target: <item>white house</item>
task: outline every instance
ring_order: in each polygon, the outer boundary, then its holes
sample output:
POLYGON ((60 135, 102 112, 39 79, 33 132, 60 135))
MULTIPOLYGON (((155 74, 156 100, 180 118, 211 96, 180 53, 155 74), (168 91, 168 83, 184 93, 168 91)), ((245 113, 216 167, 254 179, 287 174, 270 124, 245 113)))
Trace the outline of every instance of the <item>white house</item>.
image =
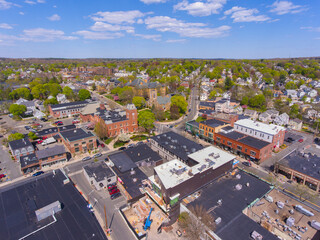
POLYGON ((201 93, 200 97, 200 101, 206 101, 208 98, 208 94, 206 92, 202 92, 204 93, 201 93))
POLYGON ((280 125, 287 125, 289 122, 289 118, 288 114, 284 113, 280 115, 275 118, 273 122, 274 122, 274 124, 282 126, 280 125))
POLYGON ((58 102, 61 103, 67 103, 68 101, 65 95, 63 94, 58 94, 57 97, 56 96, 58 102))

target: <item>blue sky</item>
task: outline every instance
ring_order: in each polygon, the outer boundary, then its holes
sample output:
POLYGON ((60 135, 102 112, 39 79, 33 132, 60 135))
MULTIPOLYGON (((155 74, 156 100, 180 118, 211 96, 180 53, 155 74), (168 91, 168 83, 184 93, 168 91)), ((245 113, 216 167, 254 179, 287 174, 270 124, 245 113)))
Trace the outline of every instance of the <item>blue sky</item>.
POLYGON ((51 57, 74 58, 145 58, 161 57, 180 58, 262 58, 285 57, 301 57, 320 56, 320 0, 315 0, 0 0, 0 57, 51 57))

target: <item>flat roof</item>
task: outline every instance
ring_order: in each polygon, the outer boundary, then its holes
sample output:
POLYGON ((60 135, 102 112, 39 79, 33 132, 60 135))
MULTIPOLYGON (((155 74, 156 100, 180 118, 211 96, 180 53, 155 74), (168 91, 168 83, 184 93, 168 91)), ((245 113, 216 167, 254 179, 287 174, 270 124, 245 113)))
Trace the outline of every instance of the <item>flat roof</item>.
POLYGON ((109 160, 112 161, 115 166, 119 171, 123 173, 135 168, 137 168, 136 164, 132 161, 132 160, 127 154, 123 152, 119 152, 108 156, 109 160))
POLYGON ((206 120, 199 123, 212 127, 218 127, 222 125, 227 125, 228 123, 218 120, 214 119, 209 119, 211 120, 206 120))
POLYGON ((201 189, 201 195, 192 202, 187 205, 187 207, 198 205, 202 205, 208 212, 208 209, 215 219, 221 217, 221 223, 216 226, 216 233, 219 233, 226 229, 232 230, 228 228, 233 225, 232 221, 239 216, 245 208, 257 199, 262 197, 271 189, 269 184, 266 183, 251 175, 240 170, 233 176, 224 176, 220 178, 201 189), (236 190, 236 187, 240 183, 242 187, 241 190, 236 190), (222 204, 220 206, 217 202, 221 200, 222 204), (240 178, 236 178, 239 174, 240 178), (250 186, 246 186, 248 182, 250 186))
POLYGON ((16 240, 21 238, 32 232, 37 230, 54 221, 53 217, 49 217, 38 222, 36 216, 35 211, 57 201, 61 202, 63 207, 61 211, 55 214, 57 221, 26 238, 27 239, 48 239, 71 240, 85 239, 106 240, 107 238, 94 215, 88 210, 86 201, 76 189, 71 182, 64 184, 63 182, 66 178, 60 170, 56 170, 54 175, 51 173, 36 177, 27 179, 20 183, 11 185, 0 189, 0 229, 1 239, 12 240, 16 240))
POLYGON ((279 131, 284 130, 285 130, 285 128, 277 125, 271 124, 267 124, 260 122, 254 121, 250 119, 242 119, 237 121, 233 124, 237 125, 252 129, 254 129, 261 132, 267 133, 273 135, 277 134, 279 131))
POLYGON ((132 161, 136 163, 137 162, 143 161, 150 162, 156 162, 162 160, 162 159, 159 154, 154 151, 146 144, 140 144, 142 145, 137 145, 131 148, 127 148, 127 149, 123 151, 126 154, 130 157, 132 161))
POLYGON ((245 138, 239 139, 239 143, 240 142, 247 145, 252 147, 256 149, 261 149, 271 144, 271 143, 261 140, 258 139, 250 136, 246 136, 245 138))
POLYGON ((237 140, 246 136, 246 135, 243 134, 235 131, 227 132, 226 132, 221 131, 217 133, 228 138, 235 140, 237 140))
POLYGON ((62 137, 70 142, 95 136, 89 131, 87 132, 85 131, 81 128, 76 128, 78 129, 74 129, 66 131, 60 132, 60 134, 62 137))
POLYGON ((56 145, 52 147, 48 147, 43 149, 36 152, 37 157, 40 159, 46 158, 48 157, 55 156, 61 154, 66 153, 66 151, 64 145, 56 145))
POLYGON ((36 132, 37 137, 38 136, 42 136, 54 133, 62 132, 68 130, 70 130, 75 128, 77 127, 73 124, 69 125, 65 125, 60 127, 55 127, 44 129, 40 131, 36 132))
POLYGON ((93 177, 97 182, 103 181, 105 178, 109 178, 115 176, 114 172, 110 169, 104 161, 101 161, 97 162, 93 162, 89 164, 84 166, 83 169, 85 170, 89 177, 93 177))
POLYGON ((51 109, 54 111, 58 110, 63 109, 69 108, 82 107, 88 104, 90 102, 86 101, 78 101, 76 102, 65 103, 59 104, 51 105, 51 109))
POLYGON ((34 154, 36 153, 33 153, 28 155, 22 156, 20 158, 20 162, 21 168, 22 168, 29 165, 34 164, 40 163, 39 162, 39 161, 36 155, 34 154))
POLYGON ((279 163, 292 169, 309 176, 316 179, 320 180, 319 167, 320 169, 320 157, 314 154, 309 153, 305 153, 293 152, 281 160, 280 161, 279 163))
POLYGON ((164 133, 150 138, 157 142, 160 146, 184 161, 188 161, 188 156, 189 154, 197 151, 203 148, 203 146, 180 135, 174 132, 170 131, 171 132, 164 133))
POLYGON ((199 128, 199 122, 198 122, 194 120, 188 122, 185 124, 191 125, 195 127, 199 128))

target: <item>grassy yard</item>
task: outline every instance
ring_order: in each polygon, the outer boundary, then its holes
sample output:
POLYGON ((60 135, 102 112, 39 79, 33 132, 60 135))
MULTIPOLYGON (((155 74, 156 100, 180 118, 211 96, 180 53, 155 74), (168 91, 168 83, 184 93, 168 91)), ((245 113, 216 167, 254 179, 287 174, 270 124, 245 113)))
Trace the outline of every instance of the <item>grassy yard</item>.
POLYGON ((143 141, 149 138, 147 137, 149 136, 143 135, 135 135, 130 138, 130 139, 134 141, 143 141))
POLYGON ((105 144, 107 145, 111 143, 111 141, 115 138, 112 137, 110 138, 109 138, 105 140, 104 141, 105 144))
POLYGON ((115 148, 121 147, 127 144, 128 143, 124 142, 118 140, 118 141, 115 142, 113 146, 115 148))

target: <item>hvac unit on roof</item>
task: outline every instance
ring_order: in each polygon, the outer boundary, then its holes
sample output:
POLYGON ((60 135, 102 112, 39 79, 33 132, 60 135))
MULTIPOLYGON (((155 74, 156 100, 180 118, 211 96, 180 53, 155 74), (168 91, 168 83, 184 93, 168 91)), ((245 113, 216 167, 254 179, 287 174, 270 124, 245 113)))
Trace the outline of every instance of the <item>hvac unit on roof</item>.
POLYGON ((214 159, 216 159, 220 157, 220 154, 218 153, 214 155, 214 159))
POLYGON ((168 136, 169 141, 171 138, 171 136, 168 136))

